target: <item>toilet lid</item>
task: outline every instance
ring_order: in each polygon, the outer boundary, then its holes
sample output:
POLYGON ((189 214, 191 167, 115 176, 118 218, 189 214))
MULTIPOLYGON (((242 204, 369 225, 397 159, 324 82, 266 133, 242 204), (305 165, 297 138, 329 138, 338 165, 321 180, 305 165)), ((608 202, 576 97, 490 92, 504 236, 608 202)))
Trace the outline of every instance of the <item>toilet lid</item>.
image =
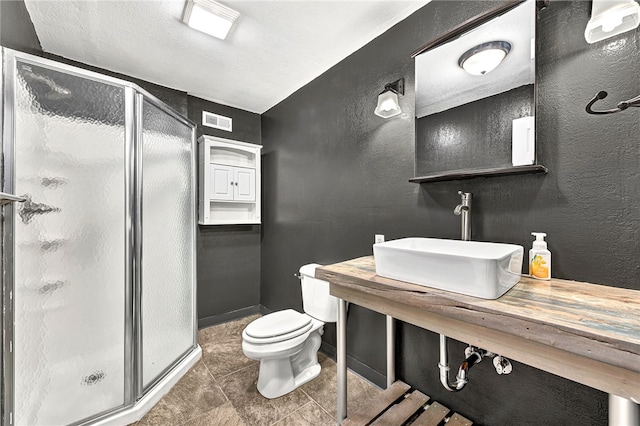
POLYGON ((290 337, 294 337, 307 331, 311 326, 312 320, 309 316, 300 313, 294 310, 289 309, 272 313, 255 320, 246 327, 245 332, 248 336, 258 339, 267 339, 287 334, 290 337))

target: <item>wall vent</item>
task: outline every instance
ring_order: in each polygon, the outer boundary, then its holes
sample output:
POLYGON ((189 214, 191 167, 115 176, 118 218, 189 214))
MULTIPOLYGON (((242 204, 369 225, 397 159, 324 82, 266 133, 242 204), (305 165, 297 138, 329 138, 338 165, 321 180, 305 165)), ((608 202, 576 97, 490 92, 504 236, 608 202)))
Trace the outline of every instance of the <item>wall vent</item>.
POLYGON ((232 130, 232 118, 216 114, 207 111, 203 111, 202 116, 202 125, 231 132, 232 130))

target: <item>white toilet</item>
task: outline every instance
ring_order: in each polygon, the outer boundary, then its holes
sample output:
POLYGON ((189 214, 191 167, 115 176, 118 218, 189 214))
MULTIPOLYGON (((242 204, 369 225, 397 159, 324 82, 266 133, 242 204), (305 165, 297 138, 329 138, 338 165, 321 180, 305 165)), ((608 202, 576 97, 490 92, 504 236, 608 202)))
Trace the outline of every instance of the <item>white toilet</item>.
POLYGON ((264 397, 272 399, 286 394, 319 375, 321 368, 317 359, 317 352, 320 346, 324 322, 337 322, 338 299, 330 295, 328 282, 314 278, 317 264, 310 264, 300 267, 300 278, 302 290, 304 314, 291 309, 271 313, 253 321, 242 332, 242 346, 244 354, 249 358, 260 361, 260 367, 257 388, 264 397))

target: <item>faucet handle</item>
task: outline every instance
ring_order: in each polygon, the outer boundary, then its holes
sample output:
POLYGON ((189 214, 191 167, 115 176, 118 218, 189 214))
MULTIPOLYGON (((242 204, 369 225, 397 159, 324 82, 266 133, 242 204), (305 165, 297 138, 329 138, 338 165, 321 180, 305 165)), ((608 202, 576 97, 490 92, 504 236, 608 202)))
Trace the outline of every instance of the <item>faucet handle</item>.
POLYGON ((458 193, 461 197, 461 202, 465 205, 469 205, 471 201, 472 193, 468 192, 465 192, 461 190, 459 190, 458 193))
POLYGON ((454 210, 454 214, 458 216, 461 215, 462 211, 469 211, 469 207, 461 204, 459 205, 457 205, 454 210))

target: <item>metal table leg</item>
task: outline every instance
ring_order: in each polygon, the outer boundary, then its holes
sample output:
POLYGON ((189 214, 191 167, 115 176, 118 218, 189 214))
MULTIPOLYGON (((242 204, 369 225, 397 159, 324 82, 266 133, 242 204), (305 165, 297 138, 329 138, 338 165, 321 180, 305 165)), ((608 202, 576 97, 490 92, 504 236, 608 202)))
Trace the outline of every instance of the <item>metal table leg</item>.
POLYGON ((395 320, 393 317, 386 315, 386 358, 387 380, 387 389, 396 381, 395 372, 395 320))
POLYGON ((347 301, 340 299, 338 309, 337 332, 337 341, 336 345, 337 357, 337 426, 347 417, 347 362, 346 339, 347 317, 347 301))
POLYGON ((622 425, 629 426, 640 426, 640 406, 631 400, 626 398, 611 394, 609 394, 609 426, 618 426, 622 425))

